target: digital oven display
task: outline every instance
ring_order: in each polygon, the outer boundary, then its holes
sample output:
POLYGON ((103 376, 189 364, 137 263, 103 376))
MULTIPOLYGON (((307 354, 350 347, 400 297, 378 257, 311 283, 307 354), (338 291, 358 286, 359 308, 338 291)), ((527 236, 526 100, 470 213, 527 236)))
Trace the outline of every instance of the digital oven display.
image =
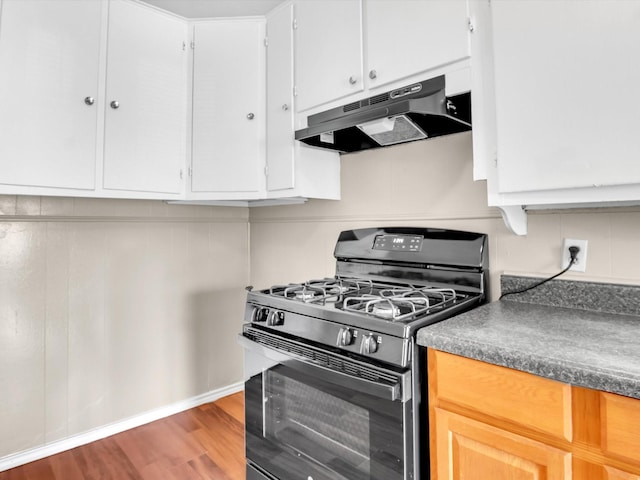
POLYGON ((374 250, 395 251, 417 252, 421 251, 423 241, 423 237, 419 235, 384 234, 386 235, 376 235, 373 247, 374 250))

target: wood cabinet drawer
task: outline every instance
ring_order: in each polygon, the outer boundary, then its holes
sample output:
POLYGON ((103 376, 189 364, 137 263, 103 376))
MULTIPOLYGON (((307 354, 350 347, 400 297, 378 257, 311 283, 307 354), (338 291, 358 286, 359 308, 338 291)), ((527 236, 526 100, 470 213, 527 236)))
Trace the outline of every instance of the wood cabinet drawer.
POLYGON ((602 449, 605 454, 620 457, 637 462, 640 450, 640 400, 603 392, 601 396, 602 449))
POLYGON ((559 480, 567 480, 571 478, 571 457, 570 453, 483 423, 441 409, 435 408, 434 413, 438 446, 437 453, 437 480, 483 479, 502 480, 531 480, 536 479, 559 480))
POLYGON ((433 372, 436 376, 435 380, 436 394, 439 400, 453 403, 489 416, 545 433, 554 437, 570 441, 572 434, 571 409, 571 386, 530 374, 442 352, 430 350, 429 357, 429 372, 433 372))
POLYGON ((640 480, 640 476, 622 471, 612 467, 605 466, 605 480, 640 480))

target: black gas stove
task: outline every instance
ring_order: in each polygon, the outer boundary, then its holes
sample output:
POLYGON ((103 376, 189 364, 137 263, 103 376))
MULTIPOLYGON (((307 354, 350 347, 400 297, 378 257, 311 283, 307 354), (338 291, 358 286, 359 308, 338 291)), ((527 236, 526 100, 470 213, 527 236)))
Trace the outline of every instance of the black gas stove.
POLYGON ((292 480, 302 478, 317 480, 425 480, 429 478, 428 453, 428 422, 426 384, 426 354, 415 343, 416 330, 487 302, 488 295, 488 256, 486 235, 445 229, 400 227, 350 230, 341 233, 335 246, 336 272, 334 277, 315 279, 257 290, 249 289, 242 335, 238 336, 245 349, 245 395, 247 480, 292 480))

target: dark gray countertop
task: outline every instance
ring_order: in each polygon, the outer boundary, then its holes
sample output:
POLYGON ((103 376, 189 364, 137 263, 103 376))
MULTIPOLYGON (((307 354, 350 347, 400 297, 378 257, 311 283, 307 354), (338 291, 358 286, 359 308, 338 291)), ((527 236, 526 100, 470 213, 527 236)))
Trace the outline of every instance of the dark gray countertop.
MULTIPOLYGON (((508 296, 501 300, 477 308, 445 321, 421 329, 417 336, 417 344, 451 353, 527 372, 569 384, 616 393, 640 399, 640 317, 637 306, 640 299, 640 287, 563 281, 555 280, 525 294, 508 296), (562 306, 538 304, 538 296, 549 303, 545 290, 554 292, 562 306), (599 298, 605 290, 608 300, 599 298), (617 299, 612 303, 610 299, 614 291, 617 299), (584 307, 601 309, 606 311, 589 310, 584 307)), ((536 280, 517 277, 502 277, 501 282, 503 292, 536 280)))

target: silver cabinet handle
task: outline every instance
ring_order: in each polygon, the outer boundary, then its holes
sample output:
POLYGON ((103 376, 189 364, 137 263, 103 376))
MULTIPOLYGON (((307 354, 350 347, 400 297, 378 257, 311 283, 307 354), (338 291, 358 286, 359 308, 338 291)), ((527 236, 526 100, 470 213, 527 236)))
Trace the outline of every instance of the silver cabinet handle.
POLYGON ((90 106, 94 104, 95 100, 93 97, 89 96, 87 96, 86 98, 85 96, 84 103, 89 106, 90 106))
POLYGON ((282 106, 282 110, 284 111, 288 111, 289 108, 288 104, 283 104, 282 106))
POLYGON ((357 80, 358 79, 354 76, 350 76, 352 77, 349 77, 349 83, 352 85, 356 84, 357 80))
POLYGON ((374 79, 377 78, 377 74, 376 70, 371 70, 369 73, 369 77, 370 79, 374 79))
POLYGON ((253 120, 255 116, 254 113, 248 113, 247 115, 247 119, 252 120, 253 120))
POLYGON ((118 109, 120 105, 119 102, 114 100, 110 103, 110 107, 113 109, 118 109))

